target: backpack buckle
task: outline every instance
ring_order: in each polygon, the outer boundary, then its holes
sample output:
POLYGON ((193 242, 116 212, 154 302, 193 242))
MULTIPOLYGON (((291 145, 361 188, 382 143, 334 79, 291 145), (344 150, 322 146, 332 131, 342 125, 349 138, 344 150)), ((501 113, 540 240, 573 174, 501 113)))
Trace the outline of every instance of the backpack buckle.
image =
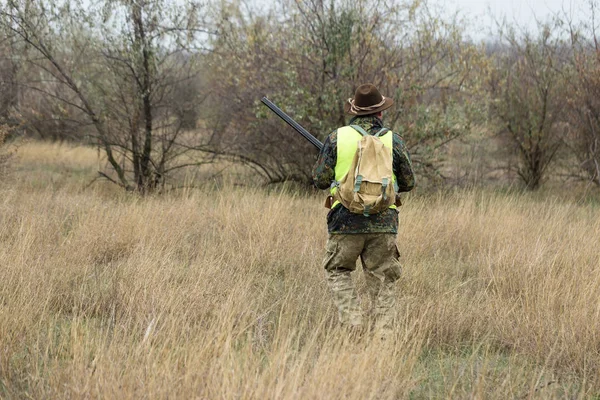
POLYGON ((356 178, 354 187, 354 191, 355 193, 359 191, 360 189, 361 184, 363 179, 362 175, 358 175, 356 178))
POLYGON ((365 205, 364 207, 363 216, 368 217, 370 216, 369 212, 371 208, 371 206, 369 205, 365 205))

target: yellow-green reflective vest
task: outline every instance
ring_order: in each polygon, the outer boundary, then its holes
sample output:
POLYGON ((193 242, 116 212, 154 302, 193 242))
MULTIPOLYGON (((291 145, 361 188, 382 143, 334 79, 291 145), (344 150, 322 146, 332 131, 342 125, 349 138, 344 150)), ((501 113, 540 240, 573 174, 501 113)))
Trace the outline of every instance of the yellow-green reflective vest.
MULTIPOLYGON (((360 133, 350 126, 345 126, 337 129, 337 160, 335 168, 335 181, 330 189, 331 196, 334 196, 337 190, 337 184, 348 172, 358 146, 358 142, 362 139, 362 135, 360 133)), ((390 130, 383 135, 378 137, 386 147, 389 149, 393 160, 393 132, 390 130)), ((339 201, 335 201, 332 206, 332 209, 340 203, 339 201)), ((393 182, 396 183, 396 177, 393 173, 393 182)), ((396 205, 391 205, 389 208, 395 209, 396 205)))

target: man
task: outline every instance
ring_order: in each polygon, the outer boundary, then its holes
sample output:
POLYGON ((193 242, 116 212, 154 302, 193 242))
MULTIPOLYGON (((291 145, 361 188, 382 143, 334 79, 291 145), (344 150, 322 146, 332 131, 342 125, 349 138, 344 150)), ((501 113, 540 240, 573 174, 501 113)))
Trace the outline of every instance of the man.
MULTIPOLYGON (((393 309, 395 304, 394 283, 400 276, 401 269, 396 241, 398 225, 398 212, 395 205, 379 213, 366 216, 362 214, 352 213, 340 203, 336 201, 328 214, 327 221, 329 235, 324 262, 328 284, 331 289, 341 324, 355 328, 361 327, 363 323, 362 314, 356 291, 351 276, 356 267, 356 261, 360 256, 371 301, 376 328, 389 333, 393 316, 393 309)), ((332 188, 349 170, 349 154, 354 154, 357 147, 355 129, 345 127, 334 130, 326 140, 313 170, 314 185, 320 189, 332 188)), ((383 127, 382 112, 393 105, 393 99, 382 96, 373 84, 365 84, 358 87, 354 96, 345 103, 345 112, 353 116, 349 125, 357 125, 371 135, 377 134, 383 127)), ((392 167, 395 178, 397 192, 407 192, 413 189, 415 183, 411 162, 403 139, 396 133, 388 132, 387 147, 392 146, 392 167)))

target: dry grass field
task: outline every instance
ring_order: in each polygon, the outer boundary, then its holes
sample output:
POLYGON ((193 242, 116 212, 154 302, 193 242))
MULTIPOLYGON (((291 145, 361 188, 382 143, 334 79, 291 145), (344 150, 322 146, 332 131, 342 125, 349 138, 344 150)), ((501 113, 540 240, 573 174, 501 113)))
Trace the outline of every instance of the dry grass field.
MULTIPOLYGON (((397 287, 398 303, 395 335, 385 342, 373 336, 350 337, 337 323, 321 267, 326 237, 324 197, 285 189, 254 188, 224 184, 220 189, 185 190, 171 194, 143 198, 125 193, 106 183, 89 184, 99 163, 95 150, 30 143, 21 147, 11 180, 0 184, 0 398, 71 399, 85 398, 280 399, 393 399, 466 398, 497 399, 599 398, 600 386, 600 207, 589 196, 492 193, 488 191, 464 191, 441 195, 412 194, 401 209, 399 241, 405 271, 397 287)), ((360 290, 365 290, 361 275, 356 274, 360 290)))

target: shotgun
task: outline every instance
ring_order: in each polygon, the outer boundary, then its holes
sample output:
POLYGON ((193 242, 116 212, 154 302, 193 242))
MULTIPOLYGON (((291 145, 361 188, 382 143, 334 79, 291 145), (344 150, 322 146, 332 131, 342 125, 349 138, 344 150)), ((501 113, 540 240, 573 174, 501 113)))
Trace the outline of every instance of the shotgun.
POLYGON ((290 117, 278 107, 268 99, 264 96, 260 101, 299 133, 312 144, 320 151, 324 145, 320 141, 311 134, 304 128, 290 117))

